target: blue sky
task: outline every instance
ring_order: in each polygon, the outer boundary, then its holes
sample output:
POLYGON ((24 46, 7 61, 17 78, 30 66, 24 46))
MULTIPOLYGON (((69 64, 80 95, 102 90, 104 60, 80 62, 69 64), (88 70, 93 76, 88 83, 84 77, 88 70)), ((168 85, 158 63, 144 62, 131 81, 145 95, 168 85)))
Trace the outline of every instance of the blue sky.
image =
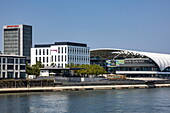
MULTIPOLYGON (((53 43, 57 41, 66 41, 86 43, 93 49, 96 48, 118 48, 125 49, 146 51, 162 53, 170 53, 170 0, 0 0, 0 22, 1 30, 3 25, 24 24, 33 25, 33 44, 53 43)), ((0 32, 0 51, 2 48, 2 29, 0 32)))

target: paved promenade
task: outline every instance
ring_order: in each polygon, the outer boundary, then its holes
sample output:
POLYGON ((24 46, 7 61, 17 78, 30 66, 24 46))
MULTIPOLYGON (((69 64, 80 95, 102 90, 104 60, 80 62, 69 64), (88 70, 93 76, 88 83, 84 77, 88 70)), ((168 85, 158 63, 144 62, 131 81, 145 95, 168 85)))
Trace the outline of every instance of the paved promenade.
POLYGON ((153 85, 109 85, 93 86, 68 86, 52 87, 40 87, 24 88, 2 88, 0 89, 0 93, 4 93, 17 92, 31 92, 46 91, 65 91, 74 90, 72 91, 77 90, 93 90, 108 89, 126 89, 141 88, 149 88, 164 87, 170 87, 170 84, 157 84, 153 85))

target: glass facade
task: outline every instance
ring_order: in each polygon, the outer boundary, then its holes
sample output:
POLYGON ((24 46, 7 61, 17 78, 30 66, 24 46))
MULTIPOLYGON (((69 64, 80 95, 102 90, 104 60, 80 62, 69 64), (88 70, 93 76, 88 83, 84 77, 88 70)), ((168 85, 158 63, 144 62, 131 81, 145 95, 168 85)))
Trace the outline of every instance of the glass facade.
POLYGON ((4 54, 17 55, 26 56, 29 60, 30 58, 30 51, 32 50, 30 50, 32 46, 32 26, 24 25, 18 25, 18 27, 8 27, 7 25, 5 29, 4 27, 4 54))

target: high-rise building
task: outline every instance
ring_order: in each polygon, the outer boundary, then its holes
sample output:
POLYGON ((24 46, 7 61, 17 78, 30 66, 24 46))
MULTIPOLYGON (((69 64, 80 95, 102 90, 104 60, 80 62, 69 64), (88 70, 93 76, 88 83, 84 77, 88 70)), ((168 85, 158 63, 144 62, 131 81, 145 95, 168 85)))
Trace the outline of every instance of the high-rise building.
POLYGON ((17 55, 26 56, 29 61, 30 57, 30 53, 32 45, 32 26, 28 25, 24 25, 22 24, 20 25, 9 25, 3 26, 3 46, 4 54, 13 55, 17 55))

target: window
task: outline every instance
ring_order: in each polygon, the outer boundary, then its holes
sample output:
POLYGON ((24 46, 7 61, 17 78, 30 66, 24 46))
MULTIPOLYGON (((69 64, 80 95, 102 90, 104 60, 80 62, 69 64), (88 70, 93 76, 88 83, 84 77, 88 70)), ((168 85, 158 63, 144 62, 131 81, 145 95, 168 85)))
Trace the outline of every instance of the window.
POLYGON ((6 73, 4 71, 2 74, 2 78, 5 78, 6 73))
POLYGON ((18 76, 18 72, 15 72, 15 78, 20 78, 18 76))
POLYGON ((15 63, 18 64, 18 59, 15 59, 15 63))
POLYGON ((60 53, 60 47, 58 47, 58 53, 60 53))
POLYGON ((65 54, 65 61, 67 61, 67 56, 65 54))
POLYGON ((67 52, 67 48, 65 46, 65 54, 67 52))
POLYGON ((45 61, 45 57, 43 57, 43 64, 45 61))
POLYGON ((3 58, 3 63, 6 63, 6 58, 3 58))
POLYGON ((58 55, 58 63, 60 60, 60 55, 58 55))
POLYGON ((63 63, 63 56, 62 54, 61 60, 63 63))
POLYGON ((6 70, 6 65, 3 65, 2 69, 5 70, 6 70))
POLYGON ((46 52, 47 52, 47 55, 49 55, 48 51, 49 53, 48 48, 46 52))
POLYGON ((53 54, 51 57, 51 61, 53 62, 53 54))
POLYGON ((8 58, 7 61, 7 63, 14 63, 14 59, 8 58))
POLYGON ((25 64, 26 63, 25 59, 20 59, 20 64, 25 64))
POLYGON ((38 59, 36 56, 36 61, 37 63, 38 59))
POLYGON ((39 61, 41 62, 41 57, 39 57, 39 61))
POLYGON ((24 72, 20 72, 20 77, 21 79, 25 79, 26 77, 26 73, 24 72))
POLYGON ((15 70, 18 70, 18 65, 15 65, 15 70))
POLYGON ((12 79, 13 77, 13 72, 7 72, 7 78, 12 79))
POLYGON ((41 55, 41 49, 39 49, 39 55, 41 55))
POLYGON ((7 65, 7 69, 9 70, 13 70, 13 65, 7 65))
POLYGON ((38 55, 38 52, 36 48, 36 55, 38 55))
POLYGON ((47 56, 46 61, 48 64, 48 58, 47 56))
POLYGON ((55 62, 57 62, 57 55, 55 55, 55 62))
POLYGON ((45 55, 45 49, 43 49, 43 55, 45 55))
POLYGON ((20 65, 20 70, 25 70, 25 65, 20 65))
POLYGON ((61 50, 62 48, 61 52, 62 51, 63 54, 63 48, 62 46, 61 50))

